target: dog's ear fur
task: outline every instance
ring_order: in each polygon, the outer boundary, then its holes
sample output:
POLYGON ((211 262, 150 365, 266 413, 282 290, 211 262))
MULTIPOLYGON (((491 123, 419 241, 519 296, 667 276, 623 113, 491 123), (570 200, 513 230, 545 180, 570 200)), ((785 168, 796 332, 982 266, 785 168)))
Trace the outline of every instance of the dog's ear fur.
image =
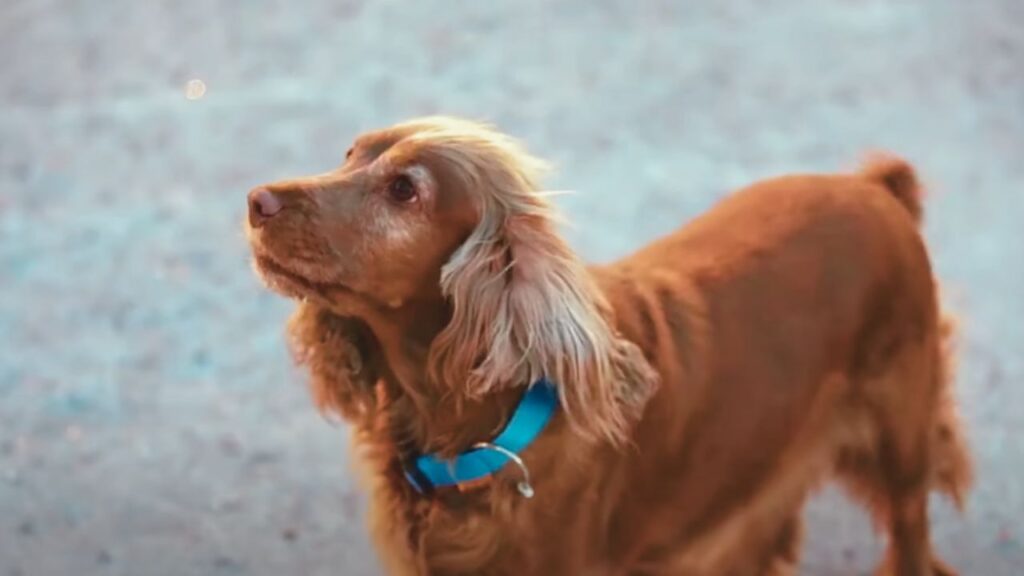
POLYGON ((288 328, 290 348, 296 361, 309 369, 311 378, 310 385, 315 403, 322 411, 339 415, 351 421, 363 421, 374 413, 376 405, 376 385, 377 377, 374 358, 378 346, 368 328, 357 320, 340 316, 321 306, 307 302, 301 302, 289 321, 288 328))
POLYGON ((623 444, 656 384, 657 377, 637 346, 615 334, 610 323, 610 309, 581 262, 556 231, 553 209, 535 187, 532 167, 539 163, 508 141, 486 142, 487 149, 459 156, 464 169, 472 157, 475 177, 467 179, 479 189, 481 220, 472 235, 456 252, 442 271, 441 285, 452 306, 452 321, 433 343, 430 360, 432 381, 448 390, 461 391, 472 398, 505 387, 527 385, 545 376, 558 387, 565 412, 578 431, 588 437, 623 444))

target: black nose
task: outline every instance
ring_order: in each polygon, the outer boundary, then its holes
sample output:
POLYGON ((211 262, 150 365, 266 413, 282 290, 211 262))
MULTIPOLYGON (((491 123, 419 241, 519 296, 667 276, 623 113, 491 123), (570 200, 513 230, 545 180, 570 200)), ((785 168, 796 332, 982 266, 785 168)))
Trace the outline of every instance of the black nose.
POLYGON ((264 222, 280 212, 283 206, 281 200, 272 192, 268 189, 263 187, 259 187, 252 190, 248 195, 248 216, 250 225, 254 228, 262 226, 264 222))

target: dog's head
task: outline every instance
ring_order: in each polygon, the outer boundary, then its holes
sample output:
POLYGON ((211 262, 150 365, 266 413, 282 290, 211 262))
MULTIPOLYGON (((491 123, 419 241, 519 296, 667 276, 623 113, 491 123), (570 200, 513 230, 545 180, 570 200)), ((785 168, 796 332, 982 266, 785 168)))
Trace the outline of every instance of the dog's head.
POLYGON ((425 384, 444 394, 455 392, 475 397, 510 386, 523 386, 545 375, 559 386, 566 409, 581 430, 591 436, 622 440, 629 421, 637 415, 653 386, 655 375, 635 346, 614 334, 608 306, 581 263, 556 232, 553 210, 537 184, 545 164, 527 153, 516 141, 484 125, 448 118, 426 118, 359 136, 340 168, 320 175, 257 187, 249 195, 249 234, 256 268, 269 287, 285 295, 317 302, 343 316, 363 316, 369 309, 401 311, 404 307, 441 305, 448 322, 432 342, 425 384))

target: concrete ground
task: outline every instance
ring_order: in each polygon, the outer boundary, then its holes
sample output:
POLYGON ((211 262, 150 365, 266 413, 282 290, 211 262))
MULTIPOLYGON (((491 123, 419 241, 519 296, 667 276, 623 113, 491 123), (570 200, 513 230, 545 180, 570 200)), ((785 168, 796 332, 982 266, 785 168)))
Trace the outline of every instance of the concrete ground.
MULTIPOLYGON (((1024 431, 1024 271, 1024 4, 1018 0, 879 0, 561 1, 163 0, 2 0, 0 21, 0 576, 97 575, 370 575, 379 572, 360 522, 364 503, 347 471, 347 430, 317 417, 284 350, 281 325, 290 305, 264 291, 250 272, 240 226, 246 189, 259 182, 332 168, 358 131, 424 113, 446 112, 493 120, 561 167, 550 186, 580 191, 559 201, 575 225, 565 233, 589 259, 612 259, 691 218, 735 186, 781 172, 848 168, 869 148, 888 148, 913 160, 930 186, 926 232, 948 306, 963 319, 958 387, 980 476, 965 518, 936 501, 934 534, 943 555, 966 574, 1013 575, 1024 572, 1024 445, 1015 436, 1024 431)), ((832 491, 812 503, 804 573, 819 576, 867 574, 882 549, 863 514, 832 491)))

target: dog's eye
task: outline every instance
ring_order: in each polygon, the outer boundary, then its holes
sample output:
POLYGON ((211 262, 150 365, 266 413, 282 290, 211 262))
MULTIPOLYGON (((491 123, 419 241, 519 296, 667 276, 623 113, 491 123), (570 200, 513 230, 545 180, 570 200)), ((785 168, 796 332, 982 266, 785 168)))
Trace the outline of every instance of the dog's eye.
POLYGON ((411 179, 405 175, 400 175, 390 182, 387 190, 389 197, 393 200, 400 203, 410 203, 416 200, 418 196, 415 186, 411 179))
POLYGON ((345 159, 347 160, 350 159, 353 154, 354 150, 354 148, 349 148, 346 153, 345 155, 345 159))

